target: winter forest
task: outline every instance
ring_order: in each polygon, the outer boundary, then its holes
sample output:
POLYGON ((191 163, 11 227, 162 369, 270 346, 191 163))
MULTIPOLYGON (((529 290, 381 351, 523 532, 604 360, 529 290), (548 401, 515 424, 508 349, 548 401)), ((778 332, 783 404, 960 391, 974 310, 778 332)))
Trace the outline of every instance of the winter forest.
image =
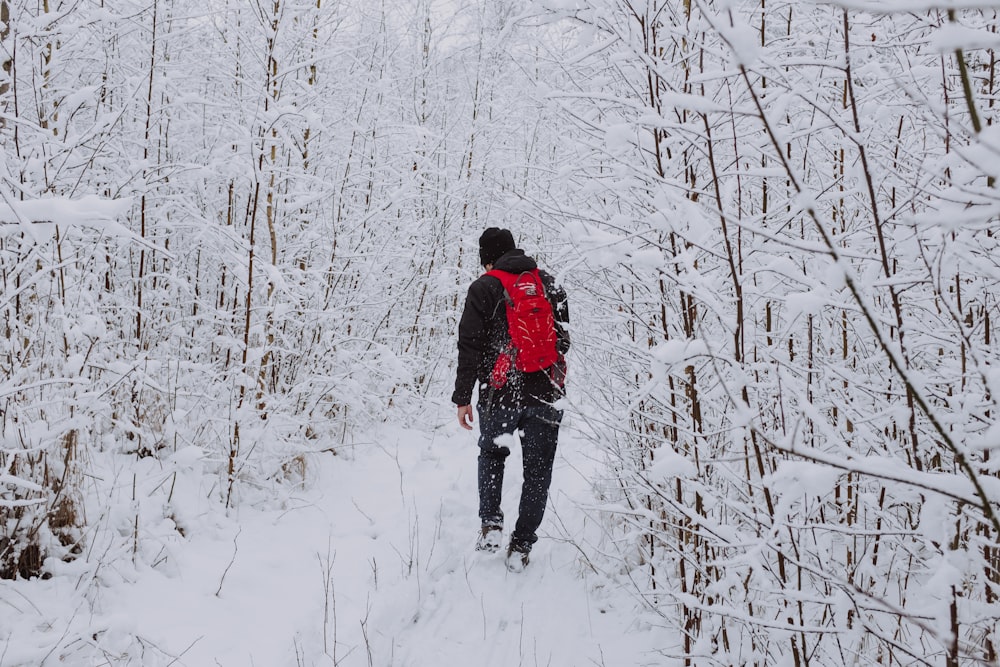
POLYGON ((43 665, 775 665, 1000 665, 1000 248, 999 3, 971 0, 0 0, 0 666, 43 665), (451 403, 456 329, 467 287, 480 274, 476 238, 488 226, 506 227, 569 292, 573 344, 557 481, 536 562, 518 580, 470 560, 475 529, 475 439, 459 432, 451 403), (277 609, 250 631, 273 652, 210 648, 215 637, 277 609))

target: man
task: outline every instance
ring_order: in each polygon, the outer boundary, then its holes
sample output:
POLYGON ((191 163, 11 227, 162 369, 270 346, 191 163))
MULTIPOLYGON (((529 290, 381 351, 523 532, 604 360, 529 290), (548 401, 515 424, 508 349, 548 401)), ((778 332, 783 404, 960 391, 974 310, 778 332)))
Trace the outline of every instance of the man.
MULTIPOLYGON (((507 549, 507 563, 510 570, 519 571, 526 567, 546 505, 562 412, 553 405, 563 394, 565 367, 563 357, 571 345, 565 326, 569 320, 566 294, 547 272, 538 271, 544 294, 552 306, 559 361, 551 367, 533 372, 519 371, 515 366, 496 362, 511 346, 504 286, 496 276, 484 274, 470 285, 459 327, 457 376, 452 400, 457 406, 458 421, 462 428, 472 430, 474 422, 471 405, 473 387, 478 384, 477 408, 480 424, 478 471, 481 529, 476 549, 493 552, 500 549, 504 516, 500 506, 505 460, 509 453, 510 436, 517 430, 520 434, 524 471, 518 518, 507 549)), ((488 271, 495 270, 521 276, 537 268, 536 262, 517 247, 508 229, 487 228, 479 239, 481 265, 488 271)))

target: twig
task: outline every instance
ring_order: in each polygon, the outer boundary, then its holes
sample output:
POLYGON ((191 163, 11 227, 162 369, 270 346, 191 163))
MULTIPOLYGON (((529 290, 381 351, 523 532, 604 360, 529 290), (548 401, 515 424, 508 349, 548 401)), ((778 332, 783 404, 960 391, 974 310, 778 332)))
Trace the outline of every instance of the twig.
POLYGON ((215 593, 215 597, 220 597, 220 595, 225 578, 234 562, 238 552, 238 546, 237 542, 242 530, 241 526, 233 540, 234 547, 234 551, 231 559, 229 563, 226 567, 223 573, 217 590, 215 593))

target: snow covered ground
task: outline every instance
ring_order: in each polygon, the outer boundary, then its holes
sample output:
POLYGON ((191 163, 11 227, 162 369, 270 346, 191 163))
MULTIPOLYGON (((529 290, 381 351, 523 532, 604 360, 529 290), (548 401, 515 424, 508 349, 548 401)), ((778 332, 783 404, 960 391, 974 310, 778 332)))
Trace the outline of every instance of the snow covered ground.
MULTIPOLYGON (((228 516, 201 494, 175 489, 169 506, 158 500, 172 474, 170 467, 149 466, 132 478, 132 470, 116 471, 120 493, 127 500, 97 519, 87 558, 55 567, 56 575, 47 580, 4 582, 0 586, 0 667, 62 664, 153 665, 245 667, 313 665, 435 667, 474 665, 484 667, 664 664, 652 647, 669 645, 665 631, 639 623, 634 600, 590 569, 573 540, 595 527, 578 505, 591 503, 589 479, 599 464, 592 447, 566 427, 561 440, 549 510, 529 568, 521 574, 507 573, 501 555, 476 554, 472 548, 476 531, 475 436, 459 430, 448 405, 427 421, 437 428, 418 430, 390 426, 341 455, 317 454, 308 460, 308 483, 279 504, 243 505, 228 516), (139 516, 141 544, 123 548, 139 516)), ((521 478, 518 448, 509 460, 503 507, 512 526, 521 478)), ((186 457, 177 466, 203 465, 186 457)))

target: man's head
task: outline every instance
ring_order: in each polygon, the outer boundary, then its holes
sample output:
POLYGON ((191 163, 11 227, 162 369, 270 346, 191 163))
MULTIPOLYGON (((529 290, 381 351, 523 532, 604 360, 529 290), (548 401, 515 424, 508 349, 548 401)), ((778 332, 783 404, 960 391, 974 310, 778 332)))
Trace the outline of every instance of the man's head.
POLYGON ((485 229, 479 240, 480 258, 482 266, 494 264, 503 254, 516 248, 512 233, 508 229, 504 229, 493 227, 485 229))

